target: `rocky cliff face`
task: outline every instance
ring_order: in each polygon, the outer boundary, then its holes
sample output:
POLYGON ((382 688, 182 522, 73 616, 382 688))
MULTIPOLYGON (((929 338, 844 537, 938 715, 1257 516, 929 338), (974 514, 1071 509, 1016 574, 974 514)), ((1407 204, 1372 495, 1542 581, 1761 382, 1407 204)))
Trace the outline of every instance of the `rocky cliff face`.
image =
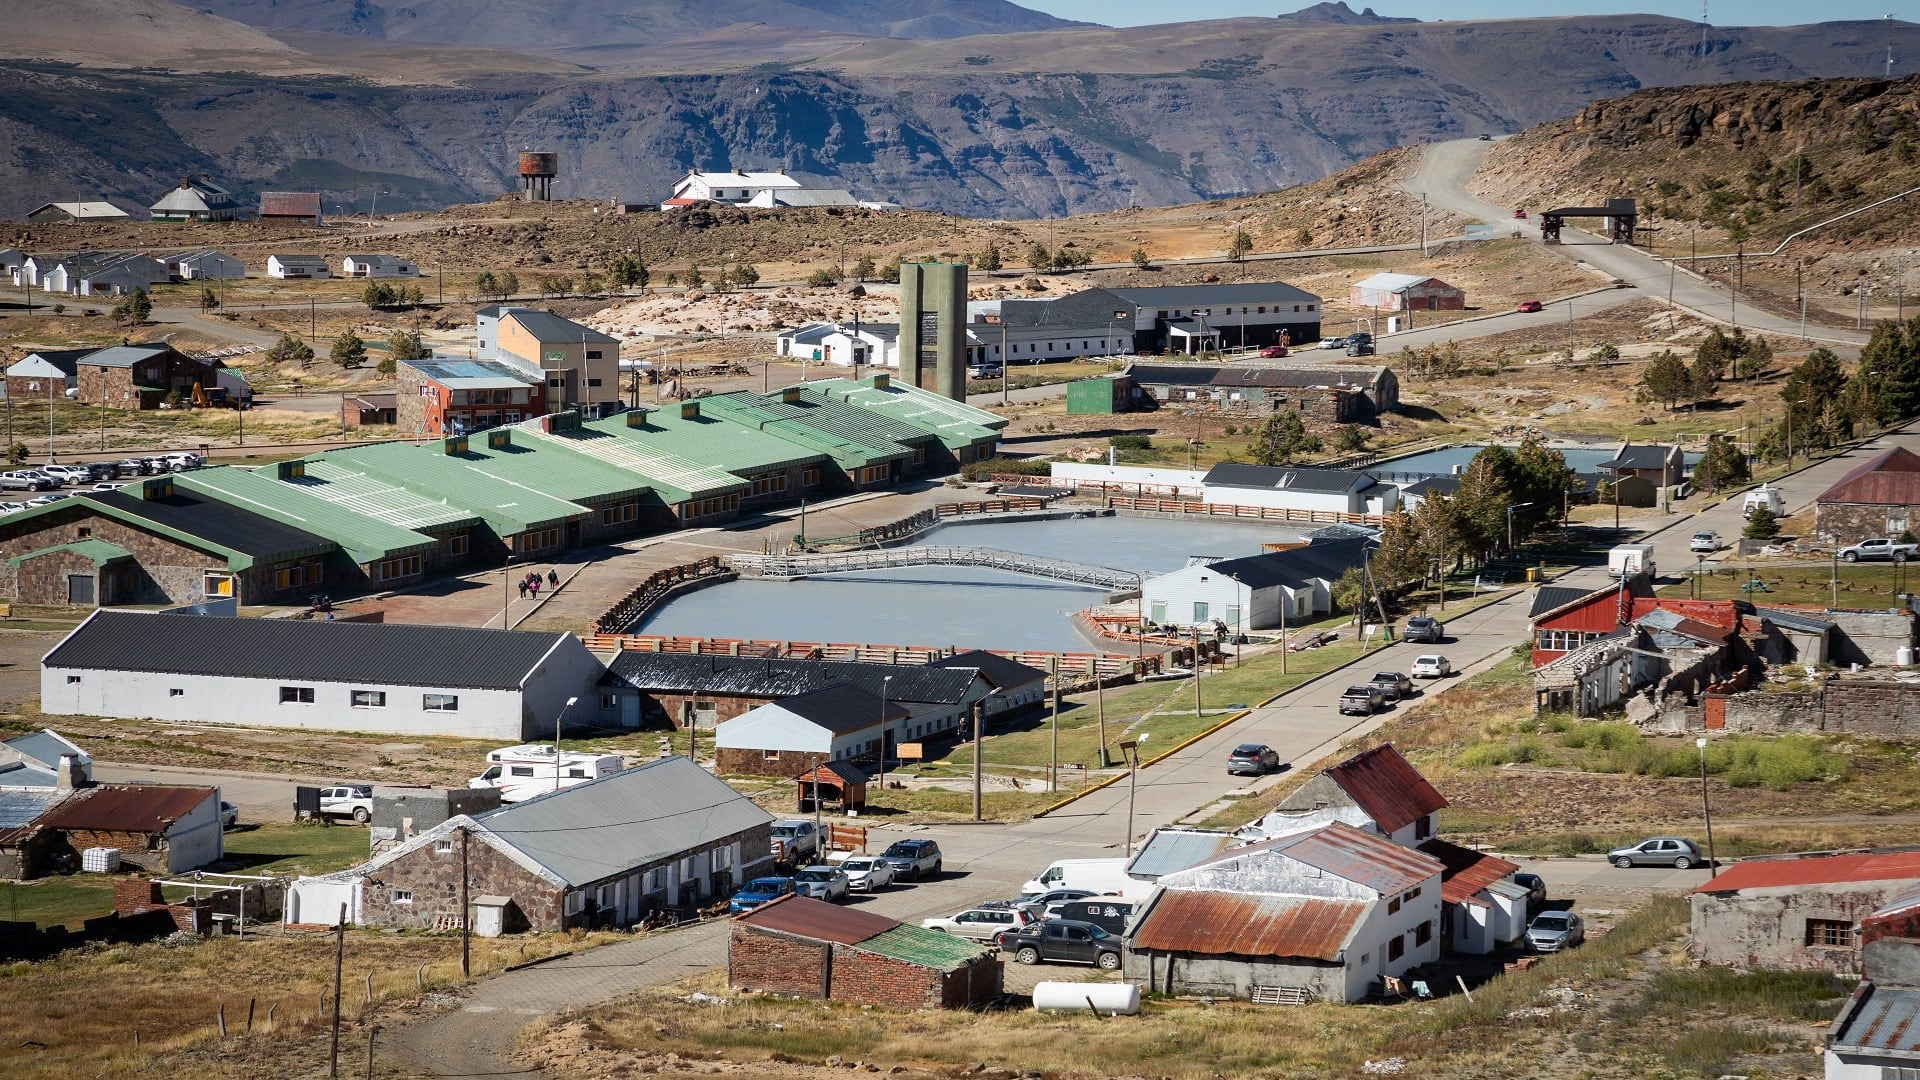
MULTIPOLYGON (((1876 42, 1832 26, 1718 31, 1703 53, 1696 29, 1672 19, 1629 18, 1408 25, 1354 16, 1359 24, 1242 20, 1124 35, 1116 31, 1059 31, 1060 43, 1104 42, 1105 53, 1076 55, 1105 74, 1017 70, 1049 36, 1024 34, 923 47, 882 64, 740 65, 727 74, 477 76, 460 86, 410 86, 221 73, 92 72, 24 61, 0 70, 0 215, 12 216, 54 198, 107 197, 139 209, 185 173, 209 174, 246 194, 266 189, 323 189, 328 204, 403 210, 485 198, 513 188, 513 156, 524 147, 559 151, 558 196, 654 202, 689 168, 785 168, 910 206, 992 217, 1046 216, 1225 197, 1315 180, 1389 146, 1527 127, 1644 86, 1709 79, 1841 73, 1877 63, 1876 42), (939 48, 964 52, 949 70, 933 64, 939 48), (1130 55, 1144 73, 1124 71, 1130 55)), ((1868 92, 1799 90, 1769 106, 1764 95, 1707 89, 1686 114, 1659 108, 1677 133, 1754 132, 1805 109, 1853 108, 1841 96, 1868 92)), ((1611 131, 1643 131, 1635 97, 1598 106, 1555 136, 1607 146, 1611 131)))

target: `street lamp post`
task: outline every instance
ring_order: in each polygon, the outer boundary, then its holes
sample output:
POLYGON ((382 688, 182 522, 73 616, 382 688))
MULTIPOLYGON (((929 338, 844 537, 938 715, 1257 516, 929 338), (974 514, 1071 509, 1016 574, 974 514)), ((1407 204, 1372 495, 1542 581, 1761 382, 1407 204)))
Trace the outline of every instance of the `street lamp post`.
POLYGON ((1786 463, 1790 469, 1793 454, 1792 435, 1792 420, 1795 406, 1806 403, 1806 399, 1795 399, 1789 401, 1786 416, 1786 463))
POLYGON ((878 785, 883 796, 886 784, 885 778, 887 754, 887 715, 889 704, 890 683, 892 676, 884 676, 882 682, 882 694, 880 715, 879 764, 879 776, 878 785))
POLYGON ((1129 792, 1126 825, 1125 850, 1128 857, 1132 855, 1133 828, 1135 799, 1137 788, 1137 772, 1139 764, 1139 746, 1150 737, 1150 733, 1142 733, 1138 740, 1123 741, 1119 746, 1129 765, 1129 792))
POLYGON ((1513 524, 1513 516, 1516 509, 1528 507, 1533 505, 1530 501, 1509 505, 1506 509, 1507 545, 1510 552, 1514 547, 1513 524))
POLYGON ((578 697, 574 696, 568 698, 556 717, 554 751, 555 779, 554 791, 560 790, 562 773, 561 766, 561 735, 563 719, 567 711, 577 703, 578 697))
POLYGON ((1717 860, 1715 855, 1705 757, 1705 750, 1708 740, 1703 736, 1695 739, 1699 753, 1702 797, 1708 848, 1708 859, 1711 878, 1717 878, 1717 860))

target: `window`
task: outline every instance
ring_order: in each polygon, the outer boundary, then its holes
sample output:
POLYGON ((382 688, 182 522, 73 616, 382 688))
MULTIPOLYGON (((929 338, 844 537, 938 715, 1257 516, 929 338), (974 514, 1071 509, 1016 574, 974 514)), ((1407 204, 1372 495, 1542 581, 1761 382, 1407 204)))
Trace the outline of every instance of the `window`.
POLYGON ((509 775, 517 777, 531 777, 535 774, 532 766, 528 765, 526 766, 510 766, 509 775))
POLYGON ((564 378, 550 378, 548 381, 548 386, 552 388, 564 388, 564 378))
POLYGON ((1388 962, 1396 961, 1402 958, 1405 952, 1403 936, 1396 936, 1387 943, 1387 958, 1388 962))
POLYGON ((560 541, 560 532, 558 527, 538 530, 532 530, 515 535, 516 552, 523 554, 558 546, 560 541))
POLYGON ((234 579, 232 574, 224 571, 208 570, 203 573, 203 594, 209 598, 220 597, 230 597, 234 595, 234 579))
POLYGON ((587 775, 584 768, 576 766, 569 766, 566 775, 569 778, 579 778, 584 779, 587 775))
POLYGON ((713 849, 710 853, 711 868, 716 871, 727 869, 732 865, 732 850, 731 846, 713 849))
POLYGON ((447 553, 449 557, 460 557, 469 553, 470 536, 464 532, 448 536, 447 541, 447 553))
POLYGON ((818 467, 808 467, 802 470, 802 487, 814 487, 819 485, 821 475, 818 467))
MULTIPOLYGON (((603 350, 594 349, 586 351, 585 356, 587 360, 597 360, 603 358, 603 350)), ((590 385, 598 384, 598 380, 591 380, 590 385)))
POLYGON ((1805 945, 1812 947, 1830 947, 1853 948, 1858 944, 1858 930, 1851 921, 1808 918, 1806 922, 1805 935, 1805 945))
POLYGON ((1394 914, 1398 913, 1401 907, 1401 900, 1397 897, 1389 899, 1387 909, 1389 914, 1394 914))
POLYGON ((169 697, 180 697, 184 696, 184 688, 169 688, 169 697))
POLYGON ((1422 887, 1417 886, 1402 894, 1401 899, 1405 902, 1409 902, 1421 895, 1422 891, 1422 887))
POLYGON ((763 750, 763 760, 770 761, 775 761, 779 760, 780 754, 778 750, 763 750))
POLYGON ((412 890, 395 889, 393 896, 393 903, 398 904, 413 904, 413 894, 412 890))
POLYGON ((317 560, 295 566, 276 569, 274 577, 274 584, 277 591, 304 585, 320 583, 324 577, 324 569, 317 560))
POLYGON ((788 477, 783 473, 769 473, 759 475, 752 478, 751 496, 756 497, 783 494, 788 488, 788 477))
POLYGON ((84 539, 92 536, 92 528, 88 526, 80 526, 77 530, 78 538, 84 539))
POLYGON ((376 565, 375 580, 384 581, 403 577, 418 576, 422 573, 422 560, 419 555, 382 560, 376 565))
POLYGON ((1208 621, 1210 608, 1208 602, 1194 602, 1193 607, 1193 622, 1197 624, 1208 621))
POLYGON ((1536 635, 1536 647, 1544 651, 1570 651, 1589 641, 1598 639, 1601 635, 1597 633, 1586 633, 1575 631, 1539 630, 1536 635))
POLYGON ((76 685, 82 683, 82 676, 74 675, 68 675, 66 679, 67 685, 76 685))
POLYGON ((646 872, 643 879, 643 892, 653 893, 662 891, 665 887, 666 873, 664 868, 656 868, 646 872))
POLYGON ((1880 1080, 1920 1080, 1920 1067, 1906 1067, 1882 1066, 1880 1070, 1880 1080))
POLYGON ((927 453, 924 446, 915 448, 913 458, 914 465, 925 465, 927 453))
POLYGON ((351 706, 355 708, 384 708, 386 704, 386 693, 382 691, 364 690, 351 690, 351 706))
POLYGON ((445 854, 452 853, 454 846, 452 839, 442 839, 435 842, 435 849, 436 853, 445 854))
POLYGON ((590 388, 598 387, 602 385, 602 380, 598 378, 589 378, 586 385, 590 388))
POLYGON ((458 710, 458 699, 457 695, 441 694, 424 694, 422 698, 422 711, 443 711, 450 712, 458 710))
POLYGON ((1149 621, 1159 624, 1166 622, 1166 602, 1157 600, 1151 604, 1149 621))
POLYGON ((288 686, 281 686, 279 690, 279 702, 284 703, 314 703, 314 687, 288 686))
POLYGON ((601 695, 601 707, 603 711, 613 711, 619 708, 619 698, 617 694, 609 693, 601 695))
POLYGON ((601 526, 611 526, 633 522, 638 518, 638 504, 630 502, 601 508, 601 526))
POLYGON ((1432 928, 1432 920, 1421 922, 1414 930, 1414 934, 1417 945, 1426 945, 1432 940, 1433 933, 1432 928))
POLYGON ((1432 815, 1424 815, 1415 822, 1415 838, 1422 839, 1431 837, 1433 833, 1432 815))

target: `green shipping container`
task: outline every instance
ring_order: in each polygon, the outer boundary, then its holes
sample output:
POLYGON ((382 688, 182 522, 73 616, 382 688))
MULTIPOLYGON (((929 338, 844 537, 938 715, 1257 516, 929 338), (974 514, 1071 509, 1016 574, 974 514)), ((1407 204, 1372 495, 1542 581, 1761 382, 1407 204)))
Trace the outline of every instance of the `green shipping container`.
POLYGON ((1096 377, 1069 383, 1066 389, 1067 414, 1072 415, 1107 414, 1125 411, 1127 380, 1123 377, 1096 377))

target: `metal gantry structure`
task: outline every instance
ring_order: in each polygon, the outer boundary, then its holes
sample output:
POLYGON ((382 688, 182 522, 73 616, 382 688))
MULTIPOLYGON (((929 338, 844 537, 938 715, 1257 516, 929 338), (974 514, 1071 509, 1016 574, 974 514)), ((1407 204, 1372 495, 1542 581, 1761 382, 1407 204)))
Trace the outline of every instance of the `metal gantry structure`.
POLYGON ((796 579, 839 573, 917 566, 971 566, 1116 590, 1134 585, 1138 579, 1134 572, 990 548, 928 546, 883 549, 827 554, 744 554, 729 556, 729 562, 739 571, 769 578, 796 579))

